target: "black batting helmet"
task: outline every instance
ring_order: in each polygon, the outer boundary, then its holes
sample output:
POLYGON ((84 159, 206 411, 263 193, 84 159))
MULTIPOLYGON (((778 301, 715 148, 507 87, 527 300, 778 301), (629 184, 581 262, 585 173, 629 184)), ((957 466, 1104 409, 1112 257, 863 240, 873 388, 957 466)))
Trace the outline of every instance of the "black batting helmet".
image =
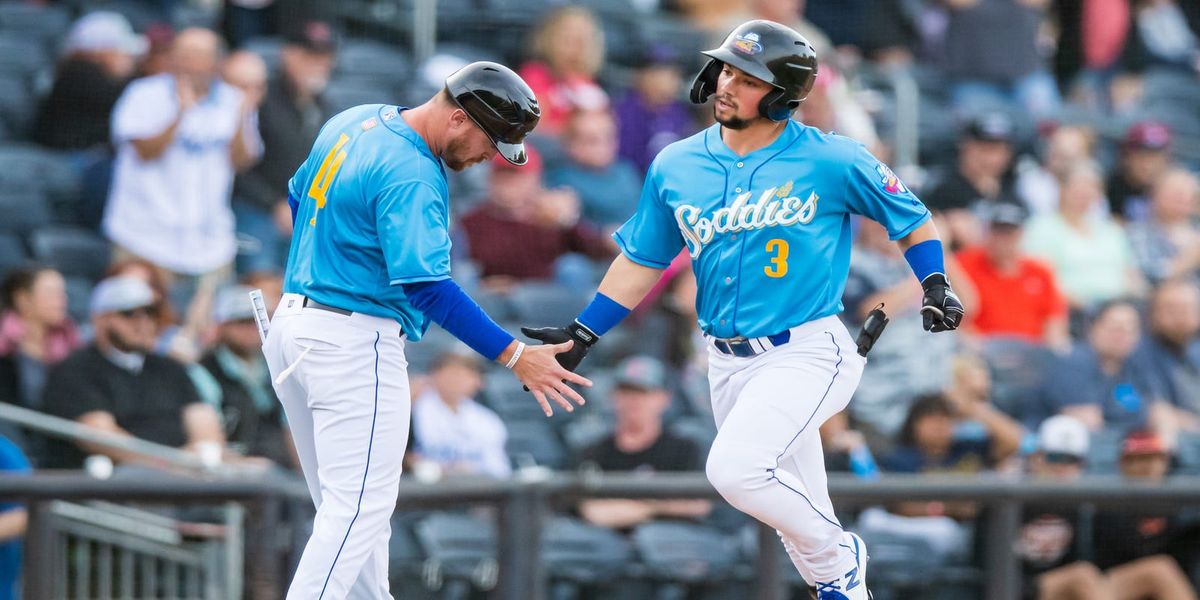
POLYGON ((469 64, 449 76, 445 82, 445 90, 449 96, 489 137, 501 156, 513 164, 522 165, 528 160, 522 140, 536 127, 540 117, 540 110, 535 95, 526 83, 511 69, 493 62, 481 61, 469 64))
POLYGON ((801 35, 789 27, 767 20, 752 20, 741 25, 731 32, 720 47, 702 52, 711 59, 695 78, 690 95, 692 102, 702 104, 716 91, 718 77, 724 64, 728 64, 770 84, 776 88, 764 96, 759 106, 759 114, 774 121, 785 121, 811 90, 817 74, 817 56, 811 44, 801 35))

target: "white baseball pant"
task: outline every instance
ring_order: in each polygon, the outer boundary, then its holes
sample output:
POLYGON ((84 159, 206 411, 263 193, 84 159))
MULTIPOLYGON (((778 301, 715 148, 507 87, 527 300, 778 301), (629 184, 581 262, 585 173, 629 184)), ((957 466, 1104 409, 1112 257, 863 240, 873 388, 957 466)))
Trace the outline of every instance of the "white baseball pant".
POLYGON ((264 349, 277 394, 283 405, 308 487, 317 510, 312 532, 288 591, 288 600, 390 600, 388 577, 388 544, 408 432, 411 404, 402 330, 396 321, 362 314, 343 315, 303 305, 303 296, 286 293, 274 315, 264 349), (294 369, 278 381, 287 368, 294 369))
POLYGON ((843 540, 843 532, 829 498, 819 426, 846 407, 861 377, 867 359, 857 355, 856 346, 842 323, 832 315, 792 328, 789 342, 751 357, 737 357, 721 353, 709 344, 709 375, 713 408, 718 431, 705 467, 710 481, 729 504, 778 530, 791 559, 806 581, 835 581, 857 564, 843 540))

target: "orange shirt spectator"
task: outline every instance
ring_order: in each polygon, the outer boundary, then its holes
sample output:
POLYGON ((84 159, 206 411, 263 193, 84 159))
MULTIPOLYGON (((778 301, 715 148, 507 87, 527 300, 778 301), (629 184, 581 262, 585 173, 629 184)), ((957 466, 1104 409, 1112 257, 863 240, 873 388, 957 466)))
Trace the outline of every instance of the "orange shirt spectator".
POLYGON ((593 14, 584 7, 566 6, 550 13, 534 32, 532 42, 532 59, 520 68, 519 73, 535 93, 542 111, 538 133, 556 136, 565 124, 568 116, 575 110, 598 110, 606 108, 609 102, 607 94, 594 80, 604 62, 605 49, 603 33, 593 14))
POLYGON ((1067 327, 1068 303, 1058 287, 1051 269, 1037 260, 1022 255, 1018 248, 1027 211, 1019 205, 1003 203, 990 209, 988 229, 983 245, 958 252, 957 259, 979 293, 979 307, 971 320, 971 329, 983 336, 1018 336, 1036 343, 1065 348, 1068 344, 1067 327))

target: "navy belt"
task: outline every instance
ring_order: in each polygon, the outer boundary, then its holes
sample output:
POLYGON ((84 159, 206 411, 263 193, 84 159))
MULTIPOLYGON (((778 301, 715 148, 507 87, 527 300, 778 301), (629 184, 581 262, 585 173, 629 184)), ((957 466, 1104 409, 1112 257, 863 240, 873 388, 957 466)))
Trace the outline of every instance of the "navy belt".
POLYGON ((330 312, 346 316, 352 316, 353 311, 322 304, 306 296, 303 302, 303 307, 313 308, 330 312))
POLYGON ((729 338, 710 338, 715 348, 724 354, 740 357, 750 357, 764 352, 772 348, 788 343, 791 338, 791 330, 786 330, 779 333, 767 336, 754 338, 739 337, 729 338))

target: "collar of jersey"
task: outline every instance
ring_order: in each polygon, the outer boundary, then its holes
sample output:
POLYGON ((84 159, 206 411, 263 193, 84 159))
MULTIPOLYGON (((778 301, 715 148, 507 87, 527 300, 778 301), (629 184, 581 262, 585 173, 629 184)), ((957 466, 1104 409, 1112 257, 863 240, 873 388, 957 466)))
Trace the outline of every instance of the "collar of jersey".
POLYGON ((411 107, 385 105, 379 109, 378 118, 383 125, 401 137, 411 142, 417 149, 420 152, 436 162, 441 163, 438 159, 432 152, 423 138, 414 130, 410 127, 402 117, 400 113, 411 107), (384 113, 392 110, 396 111, 396 117, 386 120, 384 118, 384 113))
POLYGON ((755 160, 760 157, 771 156, 794 141, 800 130, 801 126, 797 122, 789 120, 780 135, 771 143, 744 156, 739 156, 725 144, 721 136, 721 124, 715 124, 709 127, 705 135, 705 145, 711 154, 718 158, 733 161, 743 161, 755 160))

